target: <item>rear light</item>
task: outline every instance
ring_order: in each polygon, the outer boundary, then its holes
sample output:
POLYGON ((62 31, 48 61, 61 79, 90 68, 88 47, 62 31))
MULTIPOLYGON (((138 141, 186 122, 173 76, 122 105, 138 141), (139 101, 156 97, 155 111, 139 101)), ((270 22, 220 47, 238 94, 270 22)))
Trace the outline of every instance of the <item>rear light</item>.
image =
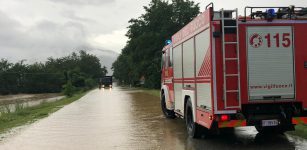
POLYGON ((227 115, 221 115, 220 119, 222 120, 220 121, 227 121, 231 118, 227 115))

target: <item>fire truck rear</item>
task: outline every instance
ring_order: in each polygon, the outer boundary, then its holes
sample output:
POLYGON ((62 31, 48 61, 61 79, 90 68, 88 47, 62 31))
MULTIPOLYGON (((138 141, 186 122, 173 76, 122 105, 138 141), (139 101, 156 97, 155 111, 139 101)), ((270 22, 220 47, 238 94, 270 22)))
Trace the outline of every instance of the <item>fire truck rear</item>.
POLYGON ((161 104, 164 115, 168 118, 180 117, 185 119, 188 133, 193 137, 198 137, 211 131, 217 131, 222 128, 230 128, 244 126, 255 126, 260 133, 282 133, 286 131, 293 130, 296 124, 307 123, 307 43, 307 9, 302 7, 245 7, 244 16, 238 16, 238 9, 213 11, 213 2, 207 6, 206 10, 178 32, 172 36, 172 40, 162 49, 162 71, 161 104))

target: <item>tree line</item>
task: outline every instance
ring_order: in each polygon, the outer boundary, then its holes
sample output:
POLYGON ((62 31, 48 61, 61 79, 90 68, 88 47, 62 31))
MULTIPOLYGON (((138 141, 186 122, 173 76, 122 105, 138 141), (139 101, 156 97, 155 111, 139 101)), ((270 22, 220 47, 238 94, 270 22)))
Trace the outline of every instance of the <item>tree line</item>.
POLYGON ((112 66, 114 72, 113 76, 117 79, 119 83, 123 84, 138 85, 141 78, 145 78, 144 86, 148 88, 160 88, 161 69, 160 60, 161 62, 162 49, 165 44, 165 40, 170 39, 172 35, 178 31, 195 17, 199 14, 199 5, 189 0, 172 0, 171 2, 163 0, 152 0, 148 6, 144 6, 145 12, 138 18, 129 20, 128 32, 126 34, 129 40, 119 56, 112 66))
POLYGON ((69 85, 69 90, 76 90, 86 88, 91 88, 97 85, 98 79, 103 76, 106 75, 107 71, 106 67, 101 66, 99 58, 94 55, 88 53, 84 51, 80 51, 77 53, 73 52, 70 55, 58 58, 49 57, 45 63, 38 62, 31 64, 26 64, 24 60, 14 63, 10 62, 5 59, 0 59, 0 94, 30 93, 40 93, 61 92, 65 86, 65 84, 67 88, 69 85))

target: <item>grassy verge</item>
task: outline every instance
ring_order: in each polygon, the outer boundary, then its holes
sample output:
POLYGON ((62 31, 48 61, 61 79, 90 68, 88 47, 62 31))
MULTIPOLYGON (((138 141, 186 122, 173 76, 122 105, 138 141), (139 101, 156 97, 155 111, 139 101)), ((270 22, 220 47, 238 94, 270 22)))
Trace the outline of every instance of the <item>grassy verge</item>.
POLYGON ((305 139, 307 139, 307 125, 296 125, 295 130, 296 131, 291 131, 287 132, 288 134, 297 136, 301 137, 305 139))
POLYGON ((58 110, 64 106, 73 102, 79 99, 87 93, 88 92, 79 92, 81 93, 77 93, 71 97, 65 98, 62 99, 54 102, 44 102, 41 104, 37 106, 25 108, 16 108, 16 112, 3 112, 0 117, 0 133, 2 133, 7 130, 11 128, 23 125, 29 123, 31 123, 39 119, 46 117, 50 114, 58 110))

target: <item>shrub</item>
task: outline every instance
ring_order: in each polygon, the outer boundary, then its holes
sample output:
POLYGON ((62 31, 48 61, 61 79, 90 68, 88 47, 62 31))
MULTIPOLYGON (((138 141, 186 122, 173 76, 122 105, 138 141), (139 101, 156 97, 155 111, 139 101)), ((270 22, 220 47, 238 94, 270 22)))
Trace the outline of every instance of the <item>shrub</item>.
POLYGON ((87 78, 85 81, 85 84, 88 89, 90 89, 96 86, 96 84, 97 84, 95 80, 91 78, 87 78))
POLYGON ((68 96, 69 97, 73 96, 74 92, 75 92, 75 88, 72 84, 71 81, 68 81, 64 86, 63 84, 64 92, 63 90, 64 95, 68 96))

